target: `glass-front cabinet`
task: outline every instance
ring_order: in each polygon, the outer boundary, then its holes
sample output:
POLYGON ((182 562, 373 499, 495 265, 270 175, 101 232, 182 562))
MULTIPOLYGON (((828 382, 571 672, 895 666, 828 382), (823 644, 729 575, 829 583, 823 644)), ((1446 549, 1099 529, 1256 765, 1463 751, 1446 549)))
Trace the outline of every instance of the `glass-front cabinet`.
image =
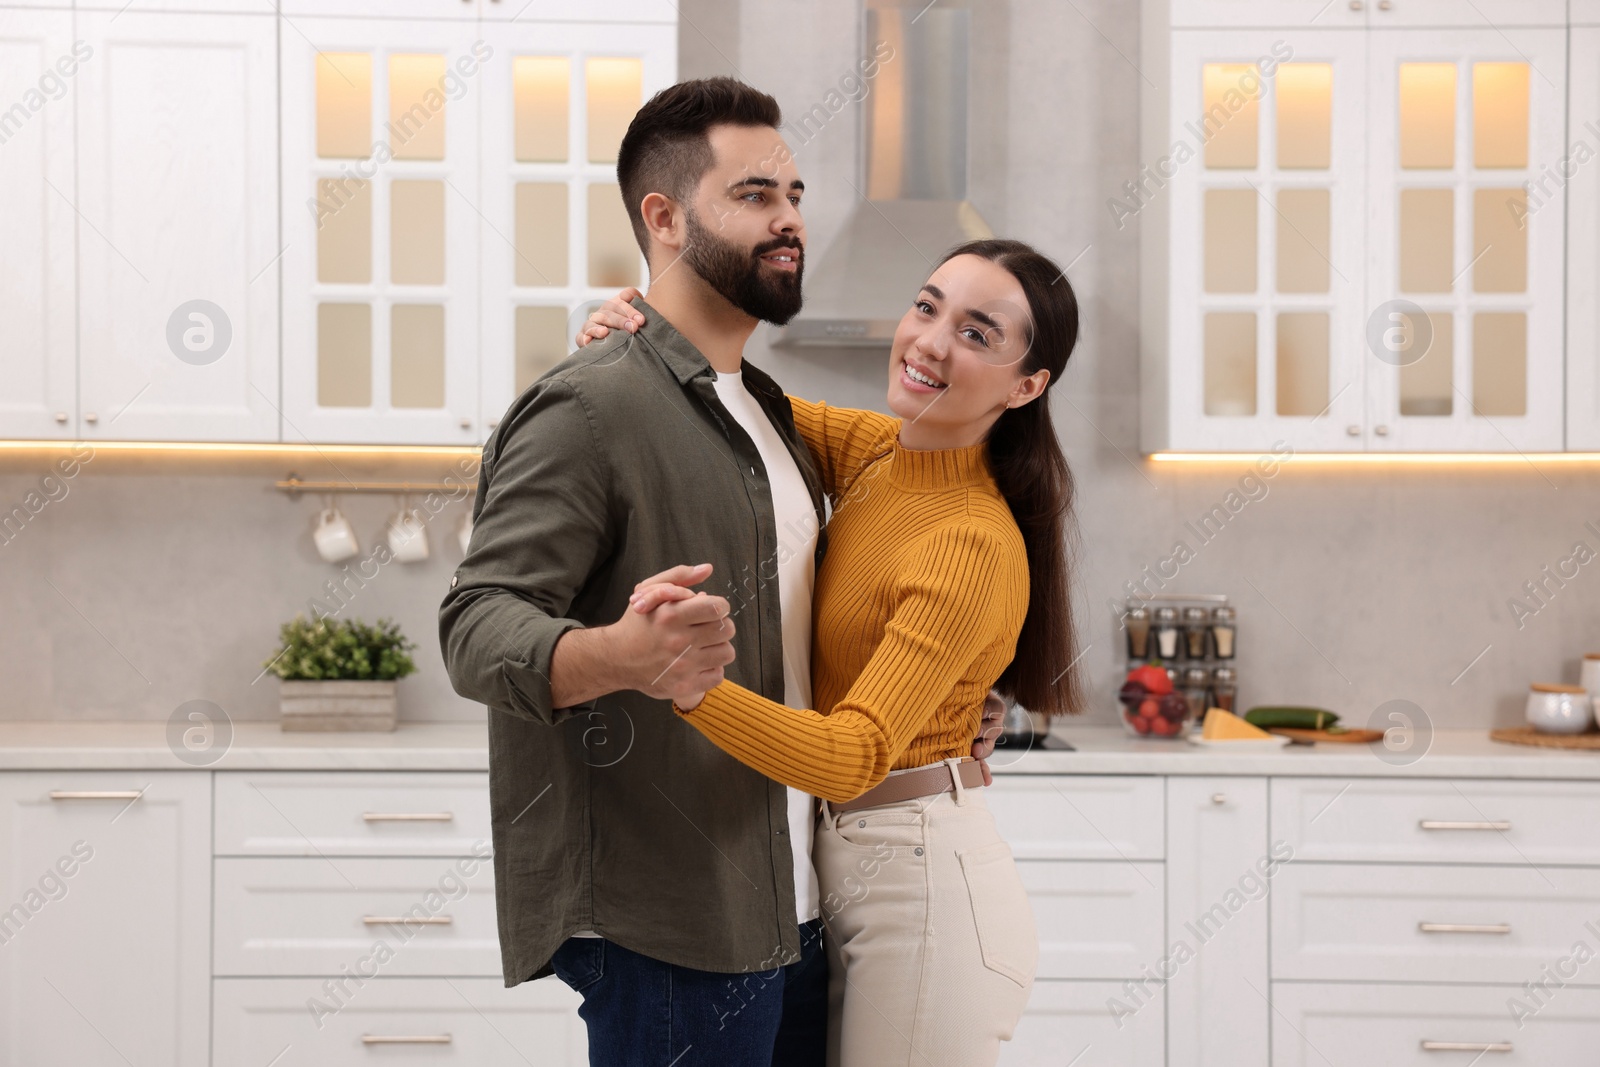
POLYGON ((1401 28, 1172 30, 1159 38, 1169 91, 1147 95, 1144 138, 1149 173, 1121 210, 1142 215, 1144 354, 1142 443, 1145 451, 1249 451, 1284 441, 1301 451, 1555 451, 1564 448, 1564 202, 1529 185, 1541 164, 1560 156, 1565 126, 1566 30, 1510 27, 1474 30, 1401 28))
POLYGON ((624 285, 642 284, 644 264, 617 190, 615 165, 618 143, 644 98, 673 81, 675 37, 670 27, 532 23, 300 18, 305 38, 285 41, 282 79, 284 116, 285 441, 462 444, 481 442, 518 391, 568 353, 578 309, 624 285))

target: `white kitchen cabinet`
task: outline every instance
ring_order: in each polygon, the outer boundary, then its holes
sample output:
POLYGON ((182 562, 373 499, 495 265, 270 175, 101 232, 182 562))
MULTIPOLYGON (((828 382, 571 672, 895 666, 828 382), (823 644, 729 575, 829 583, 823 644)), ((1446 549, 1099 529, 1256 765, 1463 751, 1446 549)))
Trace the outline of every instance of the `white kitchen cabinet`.
POLYGON ((998 1063, 1003 1067, 1160 1067, 1164 1062, 1164 991, 1159 981, 1145 984, 1036 980, 1028 1006, 1019 1022, 1012 1041, 1002 1044, 998 1063))
POLYGON ((301 32, 284 36, 281 68, 283 233, 284 441, 469 444, 479 441, 477 248, 480 239, 478 115, 484 70, 498 59, 473 22, 413 19, 334 19, 305 17, 294 19, 301 32))
POLYGON ((1580 0, 1573 4, 1573 21, 1578 23, 1581 7, 1588 25, 1574 26, 1570 34, 1570 54, 1581 59, 1570 68, 1568 146, 1557 159, 1542 161, 1537 174, 1531 176, 1530 205, 1537 203, 1542 211, 1565 202, 1568 215, 1567 267, 1566 402, 1566 448, 1573 451, 1600 451, 1600 178, 1594 161, 1600 153, 1600 66, 1587 58, 1600 55, 1600 0, 1580 0))
POLYGON ((10 1067, 63 1063, 81 1067, 126 1067, 126 1063, 203 1067, 208 1061, 210 862, 210 777, 207 773, 132 771, 19 771, 0 774, 0 826, 0 890, 6 911, 0 918, 0 1064, 10 1067))
POLYGON ((75 31, 96 53, 82 68, 76 90, 78 131, 79 385, 80 433, 87 439, 230 441, 276 440, 279 432, 276 240, 276 23, 270 11, 250 14, 176 14, 123 11, 78 11, 75 31))
MULTIPOLYGON (((658 11, 654 24, 522 23, 483 26, 497 53, 481 74, 482 125, 482 344, 480 424, 490 431, 509 405, 532 381, 570 352, 576 325, 590 306, 628 285, 644 288, 645 266, 617 187, 615 153, 625 128, 642 102, 675 81, 676 16, 658 11)), ((661 5, 651 0, 632 5, 653 10, 661 5)))
POLYGON ((1295 861, 1567 865, 1600 866, 1600 837, 1592 831, 1600 822, 1600 783, 1587 781, 1419 779, 1387 778, 1278 777, 1271 780, 1271 835, 1292 847, 1295 861))
MULTIPOLYGON (((1442 1064, 1492 1064, 1496 1067, 1552 1067, 1592 1063, 1600 1037, 1600 990, 1570 986, 1552 992, 1543 1006, 1516 987, 1281 982, 1274 986, 1273 1067, 1326 1067, 1330 1064, 1393 1067, 1438 1067, 1442 1064), (1520 1026, 1508 1005, 1518 999, 1537 1011, 1520 1026)), ((1539 976, 1529 973, 1522 980, 1534 980, 1539 976)))
MULTIPOLYGON (((1565 0, 1170 0, 1172 23, 1177 26, 1213 27, 1220 26, 1297 28, 1388 27, 1462 27, 1476 29, 1515 26, 1563 26, 1567 16, 1565 0)), ((1574 0, 1574 9, 1593 0, 1574 0)))
MULTIPOLYGON (((1372 12, 1367 29, 1171 29, 1148 4, 1144 60, 1165 90, 1145 94, 1143 155, 1152 161, 1112 207, 1121 226, 1139 217, 1142 263, 1142 448, 1146 451, 1267 451, 1281 439, 1301 451, 1554 451, 1562 448, 1565 221, 1559 196, 1535 202, 1522 185, 1562 153, 1566 75, 1564 30, 1505 26, 1416 29, 1453 24, 1445 2, 1410 23, 1386 19, 1408 5, 1399 0, 1387 11, 1372 12)), ((1525 22, 1549 17, 1542 5, 1527 4, 1525 22)))
POLYGON ((1159 860, 1164 856, 1162 779, 1150 776, 1009 774, 997 777, 993 786, 985 789, 985 802, 1018 859, 1159 860))
POLYGON ((1169 1067, 1267 1067, 1269 1060, 1268 896, 1274 893, 1288 851, 1268 841, 1268 800, 1266 779, 1253 777, 1174 777, 1167 780, 1167 824, 1168 830, 1166 924, 1168 941, 1185 949, 1165 977, 1168 1011, 1169 1067))
POLYGON ((1537 976, 1543 966, 1570 953, 1586 922, 1594 921, 1600 894, 1600 869, 1528 865, 1491 866, 1294 863, 1279 874, 1273 888, 1273 977, 1280 979, 1496 983, 1518 975, 1537 976))
POLYGON ((216 855, 221 856, 342 856, 459 857, 480 856, 493 849, 488 776, 483 772, 217 771, 216 855))
POLYGON ((404 1062, 408 1064, 471 1064, 475 1067, 587 1067, 586 1030, 576 1011, 581 998, 555 978, 505 988, 500 978, 380 978, 343 980, 341 985, 322 978, 218 979, 215 985, 215 1026, 213 1067, 259 1067, 271 1061, 282 1067, 339 1067, 356 1062, 404 1062))
POLYGON ((1372 32, 1370 42, 1368 306, 1375 310, 1403 300, 1424 312, 1428 322, 1395 323, 1415 351, 1428 333, 1432 344, 1416 359, 1409 350, 1366 361, 1368 448, 1379 451, 1560 451, 1563 447, 1564 201, 1556 195, 1535 208, 1524 185, 1544 163, 1562 156, 1565 121, 1565 34, 1562 30, 1505 28, 1487 32, 1468 30, 1372 32))
POLYGON ((72 208, 74 160, 72 96, 81 91, 81 64, 94 53, 73 40, 71 11, 0 10, 0 97, 10 108, 0 118, 0 202, 8 206, 0 215, 0 318, 8 332, 0 352, 0 438, 71 438, 76 430, 74 217, 72 208))
POLYGON ((1165 889, 1161 862, 1078 862, 1023 860, 1016 863, 1031 905, 1039 941, 1038 978, 1126 979, 1154 973, 1164 953, 1160 915, 1165 889))

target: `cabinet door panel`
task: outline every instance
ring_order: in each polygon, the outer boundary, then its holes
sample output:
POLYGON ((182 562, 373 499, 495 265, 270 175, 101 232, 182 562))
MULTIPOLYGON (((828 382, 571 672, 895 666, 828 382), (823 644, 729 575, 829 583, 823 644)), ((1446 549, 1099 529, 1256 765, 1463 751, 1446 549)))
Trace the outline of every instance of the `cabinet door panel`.
POLYGON ((1280 440, 1301 451, 1352 450, 1361 446, 1348 427, 1360 421, 1364 188, 1364 48, 1361 34, 1323 31, 1175 31, 1171 99, 1173 143, 1159 173, 1169 179, 1170 219, 1168 318, 1170 447, 1184 450, 1267 451, 1280 440))
POLYGON ((1443 27, 1493 31, 1507 27, 1565 27, 1567 20, 1566 4, 1561 0, 1392 0, 1385 6, 1383 0, 1372 0, 1367 5, 1370 12, 1368 23, 1373 29, 1415 27, 1443 27))
POLYGON ((260 1067, 277 1056, 300 1067, 341 1067, 350 1063, 472 1064, 476 1067, 582 1067, 588 1063, 586 1032, 576 1010, 581 998, 554 976, 506 989, 501 978, 381 978, 357 984, 348 979, 336 984, 320 978, 218 979, 215 984, 215 1067, 260 1067))
POLYGON ((1554 451, 1563 448, 1564 199, 1559 189, 1524 188, 1546 164, 1561 157, 1565 114, 1565 35, 1561 30, 1401 31, 1371 33, 1368 310, 1383 339, 1367 352, 1367 447, 1379 451, 1554 451))
POLYGON ((83 45, 74 46, 71 12, 0 10, 0 100, 19 103, 0 116, 0 202, 8 206, 0 215, 0 319, 8 332, 0 352, 0 436, 12 438, 69 438, 76 431, 74 221, 71 203, 74 161, 72 95, 80 91, 83 45))
POLYGON ((1367 5, 1363 0, 1299 0, 1171 0, 1171 21, 1173 26, 1193 28, 1239 27, 1330 28, 1360 27, 1368 22, 1367 5))
POLYGON ((0 1064, 72 1064, 76 1067, 125 1067, 129 1063, 204 1067, 208 1057, 210 870, 210 774, 202 772, 72 772, 9 772, 0 776, 0 808, 5 837, 0 843, 0 892, 8 910, 0 919, 0 1064), (56 796, 51 793, 137 793, 137 797, 56 796))
POLYGON ((1144 984, 1040 980, 1035 982, 1029 1001, 1012 1040, 1002 1045, 998 1063, 1005 1067, 1160 1067, 1164 1062, 1164 991, 1160 982, 1144 984))
MULTIPOLYGON (((1591 158, 1600 148, 1600 65, 1585 61, 1573 65, 1570 77, 1570 149, 1554 168, 1554 185, 1570 174, 1566 192, 1568 213, 1567 403, 1566 448, 1575 451, 1600 451, 1600 176, 1591 158)), ((1571 51, 1574 56, 1600 55, 1600 28, 1590 26, 1571 30, 1571 51)), ((1594 4, 1594 22, 1600 23, 1600 1, 1594 4)), ((1579 17, 1574 3, 1574 20, 1579 17)))
POLYGON ((484 24, 497 57, 482 73, 484 239, 482 246, 483 321, 481 422, 486 434, 525 387, 571 351, 576 325, 593 303, 645 278, 643 258, 634 243, 616 187, 615 145, 639 104, 676 80, 675 31, 662 25, 484 24))
POLYGON ((97 53, 79 75, 80 412, 85 438, 155 440, 277 440, 278 432, 275 56, 276 25, 271 15, 152 14, 128 11, 79 13, 78 31, 97 53))
POLYGON ((478 178, 478 115, 484 75, 503 59, 479 36, 477 23, 410 19, 341 19, 300 17, 283 39, 281 84, 283 116, 284 437, 286 441, 462 445, 479 441, 476 416, 478 389, 477 258, 482 216, 478 178))
POLYGON ((1268 951, 1269 893, 1276 891, 1271 879, 1278 877, 1283 850, 1274 851, 1268 840, 1267 779, 1170 777, 1166 785, 1169 830, 1167 920, 1170 941, 1184 943, 1194 954, 1166 978, 1169 1018, 1171 1067, 1266 1067, 1269 1061, 1268 951))

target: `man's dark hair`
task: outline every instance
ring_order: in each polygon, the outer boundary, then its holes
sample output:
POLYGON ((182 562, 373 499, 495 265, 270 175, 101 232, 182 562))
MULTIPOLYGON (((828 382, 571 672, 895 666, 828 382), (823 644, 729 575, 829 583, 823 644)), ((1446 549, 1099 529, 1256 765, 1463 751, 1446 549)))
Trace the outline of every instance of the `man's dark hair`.
POLYGON ((617 173, 621 193, 638 245, 649 256, 648 235, 641 212, 642 199, 654 191, 686 204, 714 160, 707 133, 715 125, 776 128, 782 121, 780 107, 773 97, 729 76, 680 82, 655 94, 635 115, 621 143, 617 159, 617 173))

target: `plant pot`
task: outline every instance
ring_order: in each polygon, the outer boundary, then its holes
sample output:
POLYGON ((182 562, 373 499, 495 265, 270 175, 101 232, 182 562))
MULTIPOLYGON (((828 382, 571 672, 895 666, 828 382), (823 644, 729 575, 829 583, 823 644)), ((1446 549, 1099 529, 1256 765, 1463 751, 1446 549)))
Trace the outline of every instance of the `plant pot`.
POLYGON ((396 681, 332 680, 281 680, 280 687, 281 728, 286 732, 393 731, 396 725, 396 681))

